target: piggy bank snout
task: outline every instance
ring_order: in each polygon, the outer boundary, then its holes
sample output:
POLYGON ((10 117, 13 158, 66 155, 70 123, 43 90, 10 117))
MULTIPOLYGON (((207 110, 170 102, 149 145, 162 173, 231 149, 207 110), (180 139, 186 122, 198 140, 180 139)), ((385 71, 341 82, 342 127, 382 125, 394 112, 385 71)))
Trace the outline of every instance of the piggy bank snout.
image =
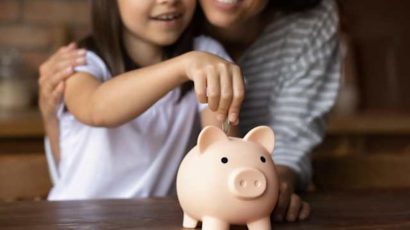
POLYGON ((228 184, 230 192, 239 198, 246 199, 254 199, 260 196, 265 192, 267 184, 267 180, 263 173, 256 169, 252 168, 241 168, 235 170, 230 174, 228 184))

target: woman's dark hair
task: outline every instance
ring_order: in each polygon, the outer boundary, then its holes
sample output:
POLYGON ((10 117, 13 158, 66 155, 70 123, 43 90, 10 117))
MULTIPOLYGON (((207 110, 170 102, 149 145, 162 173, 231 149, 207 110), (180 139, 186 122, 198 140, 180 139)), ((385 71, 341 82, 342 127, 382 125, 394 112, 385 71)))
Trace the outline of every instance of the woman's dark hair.
POLYGON ((322 0, 268 0, 268 6, 265 8, 268 10, 272 10, 286 12, 292 13, 290 12, 296 12, 306 10, 314 7, 318 5, 322 0))

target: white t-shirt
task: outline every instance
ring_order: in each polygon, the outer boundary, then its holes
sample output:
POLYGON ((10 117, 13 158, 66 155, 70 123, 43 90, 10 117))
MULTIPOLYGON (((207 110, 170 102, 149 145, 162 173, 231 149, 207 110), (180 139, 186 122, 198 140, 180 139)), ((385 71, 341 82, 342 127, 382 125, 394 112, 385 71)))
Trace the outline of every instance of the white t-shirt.
MULTIPOLYGON (((80 122, 68 111, 63 111, 63 104, 59 113, 60 125, 60 142, 61 158, 57 171, 54 186, 49 195, 48 200, 59 200, 142 197, 165 196, 173 194, 175 190, 175 177, 180 162, 184 155, 194 143, 198 130, 196 124, 199 107, 194 92, 190 91, 180 100, 180 89, 176 88, 168 93, 142 114, 133 120, 121 126, 114 128, 91 127, 80 122)), ((89 73, 102 82, 110 80, 112 77, 102 59, 94 53, 89 51, 86 55, 87 65, 78 67, 76 71, 89 73)), ((220 44, 208 37, 200 36, 194 40, 194 50, 206 51, 230 60, 228 56, 220 44)), ((54 161, 51 161, 51 168, 55 167, 54 161)), ((48 157, 52 156, 51 152, 47 151, 48 157)))

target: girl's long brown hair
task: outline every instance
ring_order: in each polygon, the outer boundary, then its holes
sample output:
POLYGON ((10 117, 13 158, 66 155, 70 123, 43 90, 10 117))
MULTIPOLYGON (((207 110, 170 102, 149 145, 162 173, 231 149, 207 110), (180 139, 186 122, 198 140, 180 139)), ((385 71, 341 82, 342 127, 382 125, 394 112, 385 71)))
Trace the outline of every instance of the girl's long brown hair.
MULTIPOLYGON (((91 17, 92 33, 91 37, 93 38, 91 42, 94 47, 103 60, 105 61, 113 76, 129 71, 125 62, 124 58, 127 54, 123 44, 123 24, 119 12, 118 5, 116 0, 91 0, 91 17)), ((194 25, 191 23, 190 25, 180 37, 173 45, 164 48, 164 55, 166 59, 174 57, 192 50, 193 48, 193 29, 194 25)), ((195 17, 199 16, 197 12, 191 22, 196 22, 195 17)), ((137 63, 136 67, 140 67, 137 63)))
MULTIPOLYGON (((102 58, 113 76, 141 67, 136 63, 130 60, 126 50, 123 44, 123 32, 124 26, 121 20, 118 5, 116 0, 91 0, 91 19, 92 31, 89 37, 80 42, 80 46, 93 50, 102 58)), ((198 28, 192 23, 198 21, 198 17, 201 17, 197 9, 192 20, 192 21, 188 27, 180 37, 174 44, 164 48, 164 58, 168 59, 190 51, 193 49, 193 38, 195 35, 194 28, 198 28)), ((180 99, 189 91, 193 88, 193 82, 186 82, 181 87, 180 99)))
POLYGON ((91 21, 93 42, 101 58, 105 61, 113 76, 120 74, 125 72, 125 65, 123 59, 122 37, 122 32, 123 26, 120 17, 117 2, 116 0, 91 0, 91 21))

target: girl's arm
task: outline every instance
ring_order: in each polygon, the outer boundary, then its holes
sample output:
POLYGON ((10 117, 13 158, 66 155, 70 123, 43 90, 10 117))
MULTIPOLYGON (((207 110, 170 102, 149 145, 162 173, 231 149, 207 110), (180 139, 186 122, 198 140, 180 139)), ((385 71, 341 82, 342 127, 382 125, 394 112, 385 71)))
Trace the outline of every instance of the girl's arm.
POLYGON ((65 102, 68 108, 74 116, 82 122, 89 125, 111 127, 120 125, 140 115, 169 91, 189 80, 194 81, 195 91, 199 100, 208 103, 211 110, 216 111, 225 118, 228 110, 233 123, 237 123, 241 103, 243 99, 244 89, 242 77, 237 66, 216 56, 202 52, 194 51, 175 58, 147 67, 121 74, 106 82, 102 83, 89 74, 79 72, 66 81, 65 102))

